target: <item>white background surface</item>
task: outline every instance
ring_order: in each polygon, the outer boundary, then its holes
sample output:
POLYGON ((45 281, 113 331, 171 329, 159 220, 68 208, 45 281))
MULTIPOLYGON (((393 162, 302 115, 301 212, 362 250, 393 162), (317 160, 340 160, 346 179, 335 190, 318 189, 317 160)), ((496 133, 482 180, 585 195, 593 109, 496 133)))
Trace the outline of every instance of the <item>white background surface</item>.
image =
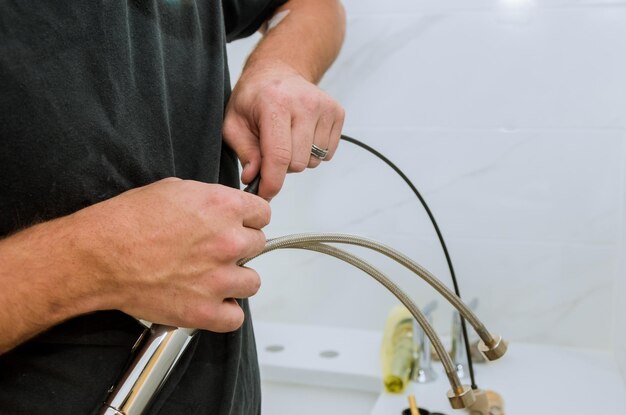
MULTIPOLYGON (((320 85, 344 104, 348 115, 344 132, 369 143, 397 163, 424 193, 447 239, 465 298, 480 297, 478 313, 490 327, 513 341, 614 350, 626 371, 626 272, 618 267, 626 253, 624 223, 626 111, 626 2, 601 0, 347 0, 348 33, 342 54, 320 85)), ((304 231, 340 231, 367 236, 401 249, 446 281, 449 277, 435 235, 418 204, 404 184, 378 160, 345 142, 333 162, 304 174, 289 177, 281 195, 273 201, 273 222, 267 230, 268 237, 304 231)), ((380 330, 394 299, 366 277, 330 259, 296 252, 275 253, 251 263, 263 276, 264 286, 252 303, 256 319, 273 321, 380 330)), ((431 291, 398 269, 384 266, 423 305, 435 296, 431 291)), ((232 77, 236 79, 244 59, 257 37, 229 45, 232 77)), ((449 309, 441 302, 434 323, 445 334, 450 324, 449 309)))

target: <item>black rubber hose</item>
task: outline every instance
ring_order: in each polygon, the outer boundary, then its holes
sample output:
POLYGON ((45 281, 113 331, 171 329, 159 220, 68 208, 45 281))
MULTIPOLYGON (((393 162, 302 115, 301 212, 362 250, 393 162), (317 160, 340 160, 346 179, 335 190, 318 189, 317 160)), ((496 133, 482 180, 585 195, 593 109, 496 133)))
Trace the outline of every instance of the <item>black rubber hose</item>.
MULTIPOLYGON (((370 146, 358 140, 346 135, 341 135, 341 139, 356 145, 364 149, 377 157, 384 162, 396 172, 405 182, 408 185, 419 200, 426 212, 435 230, 444 253, 452 280, 455 294, 461 299, 461 296, 450 255, 439 227, 427 203, 415 186, 402 170, 398 167, 385 156, 370 146)), ((468 360, 468 367, 472 389, 478 389, 475 380, 472 357, 468 337, 465 319, 459 314, 461 323, 466 352, 468 360)), ((244 190, 250 193, 257 194, 260 181, 260 175, 257 175, 244 190)))
MULTIPOLYGON (((435 230, 446 259, 453 284, 455 294, 461 299, 461 296, 456 276, 454 270, 450 255, 439 227, 429 207, 419 191, 403 171, 386 157, 375 149, 364 143, 347 135, 341 135, 341 139, 356 145, 364 149, 377 157, 384 162, 396 172, 405 182, 409 186, 424 208, 435 230)), ((460 315, 462 329, 466 352, 468 360, 468 368, 470 376, 472 390, 478 389, 475 379, 473 367, 473 363, 467 331, 465 319, 460 315)))

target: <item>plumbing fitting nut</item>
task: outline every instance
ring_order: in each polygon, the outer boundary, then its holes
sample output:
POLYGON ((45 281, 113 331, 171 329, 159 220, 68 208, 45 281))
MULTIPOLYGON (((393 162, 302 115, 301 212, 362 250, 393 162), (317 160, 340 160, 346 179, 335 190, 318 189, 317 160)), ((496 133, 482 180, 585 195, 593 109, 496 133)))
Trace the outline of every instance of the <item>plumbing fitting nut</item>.
POLYGON ((501 336, 497 336, 494 340, 492 344, 488 346, 481 340, 478 346, 479 350, 491 361, 496 360, 503 356, 507 350, 507 343, 503 340, 501 336))
POLYGON ((462 385, 460 391, 455 392, 454 390, 450 390, 447 392, 447 396, 451 405, 452 409, 462 409, 470 407, 476 400, 473 391, 470 386, 466 385, 462 385))

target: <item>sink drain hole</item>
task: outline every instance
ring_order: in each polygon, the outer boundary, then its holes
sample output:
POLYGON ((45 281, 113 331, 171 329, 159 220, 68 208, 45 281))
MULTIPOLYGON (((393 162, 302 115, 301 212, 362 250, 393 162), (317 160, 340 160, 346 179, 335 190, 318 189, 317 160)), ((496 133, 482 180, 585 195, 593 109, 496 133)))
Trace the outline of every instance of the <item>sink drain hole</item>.
POLYGON ((331 358, 335 358, 339 356, 339 352, 334 350, 326 350, 319 353, 320 358, 321 357, 330 359, 331 358))

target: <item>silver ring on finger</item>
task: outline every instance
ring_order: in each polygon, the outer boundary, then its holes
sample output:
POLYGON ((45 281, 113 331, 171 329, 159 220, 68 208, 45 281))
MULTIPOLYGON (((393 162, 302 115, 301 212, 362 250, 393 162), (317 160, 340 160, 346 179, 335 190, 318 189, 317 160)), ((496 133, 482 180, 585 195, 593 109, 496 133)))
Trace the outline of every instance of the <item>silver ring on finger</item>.
POLYGON ((312 144, 311 151, 311 155, 316 158, 320 160, 324 160, 326 157, 328 153, 328 149, 323 149, 319 147, 314 144, 312 144))

